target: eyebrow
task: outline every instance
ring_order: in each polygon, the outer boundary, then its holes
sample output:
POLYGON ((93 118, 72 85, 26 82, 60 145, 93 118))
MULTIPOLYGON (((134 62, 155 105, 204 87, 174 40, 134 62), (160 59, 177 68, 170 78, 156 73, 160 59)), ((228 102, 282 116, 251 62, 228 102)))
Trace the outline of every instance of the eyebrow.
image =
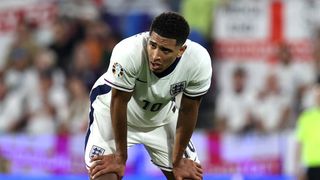
POLYGON ((164 51, 174 52, 173 51, 173 50, 169 48, 167 48, 163 46, 159 45, 155 42, 153 40, 149 39, 149 42, 152 44, 154 44, 160 47, 158 48, 164 51))

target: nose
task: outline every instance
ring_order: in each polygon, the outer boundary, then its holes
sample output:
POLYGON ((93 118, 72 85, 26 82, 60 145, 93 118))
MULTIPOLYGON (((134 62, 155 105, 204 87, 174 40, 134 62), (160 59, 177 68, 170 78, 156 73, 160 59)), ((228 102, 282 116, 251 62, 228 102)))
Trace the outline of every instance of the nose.
POLYGON ((159 49, 157 48, 158 49, 154 49, 152 53, 152 59, 155 60, 160 60, 161 58, 159 49))

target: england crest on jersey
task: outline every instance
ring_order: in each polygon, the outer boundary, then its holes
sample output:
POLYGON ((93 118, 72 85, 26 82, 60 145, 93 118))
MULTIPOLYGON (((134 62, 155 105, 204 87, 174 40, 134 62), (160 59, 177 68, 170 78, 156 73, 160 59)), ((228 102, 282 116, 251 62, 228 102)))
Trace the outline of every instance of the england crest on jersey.
POLYGON ((175 96, 184 90, 186 86, 186 81, 182 81, 184 82, 181 82, 170 85, 170 94, 171 96, 175 96))
POLYGON ((98 146, 94 145, 93 145, 90 151, 89 156, 91 158, 93 158, 95 156, 100 156, 104 154, 105 149, 102 148, 98 146))

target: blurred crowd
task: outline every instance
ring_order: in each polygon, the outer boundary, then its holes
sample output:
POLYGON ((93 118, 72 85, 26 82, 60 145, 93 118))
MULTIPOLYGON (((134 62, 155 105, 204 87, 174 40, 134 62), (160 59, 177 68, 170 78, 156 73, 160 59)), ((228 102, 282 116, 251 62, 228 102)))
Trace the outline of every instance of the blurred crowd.
POLYGON ((214 19, 214 11, 219 8, 228 6, 229 0, 203 0, 202 4, 195 0, 133 0, 106 1, 102 0, 59 0, 54 1, 58 8, 57 14, 50 29, 45 32, 39 31, 38 25, 22 18, 15 31, 14 39, 10 46, 3 66, 0 70, 0 134, 9 133, 49 134, 62 133, 72 134, 85 132, 87 127, 89 104, 89 92, 96 79, 106 71, 112 50, 116 43, 126 37, 142 31, 147 31, 153 17, 161 12, 171 10, 181 12, 190 23, 192 30, 190 38, 206 47, 213 57, 214 77, 210 91, 204 98, 201 107, 197 128, 222 132, 244 133, 251 131, 257 131, 263 133, 277 132, 294 128, 298 114, 304 109, 313 105, 313 85, 318 75, 320 67, 320 34, 314 41, 314 60, 310 62, 295 61, 292 57, 290 45, 283 43, 279 44, 276 63, 257 63, 247 64, 220 62, 214 57, 212 30, 214 19), (224 70, 220 72, 222 65, 224 70))
POLYGON ((292 48, 287 43, 280 43, 276 49, 276 62, 234 63, 224 63, 225 68, 225 72, 218 77, 219 85, 215 112, 214 129, 220 132, 242 133, 253 132, 265 134, 272 133, 276 133, 294 130, 300 114, 305 110, 320 104, 316 100, 316 87, 319 79, 320 61, 320 35, 315 40, 313 57, 313 61, 298 61, 293 59, 292 48))

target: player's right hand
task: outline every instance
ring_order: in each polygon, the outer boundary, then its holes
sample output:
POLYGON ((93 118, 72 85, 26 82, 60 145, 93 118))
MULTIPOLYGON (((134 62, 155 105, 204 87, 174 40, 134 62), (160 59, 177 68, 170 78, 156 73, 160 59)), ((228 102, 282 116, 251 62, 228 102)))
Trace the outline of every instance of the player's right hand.
POLYGON ((182 158, 179 162, 173 166, 173 173, 176 180, 192 179, 193 180, 202 180, 203 172, 201 165, 191 160, 186 158, 182 158))
POLYGON ((90 176, 93 180, 94 179, 97 177, 107 173, 116 173, 119 177, 123 177, 124 175, 125 167, 125 163, 119 155, 113 154, 109 154, 111 155, 94 156, 91 160, 92 164, 89 170, 90 176))

